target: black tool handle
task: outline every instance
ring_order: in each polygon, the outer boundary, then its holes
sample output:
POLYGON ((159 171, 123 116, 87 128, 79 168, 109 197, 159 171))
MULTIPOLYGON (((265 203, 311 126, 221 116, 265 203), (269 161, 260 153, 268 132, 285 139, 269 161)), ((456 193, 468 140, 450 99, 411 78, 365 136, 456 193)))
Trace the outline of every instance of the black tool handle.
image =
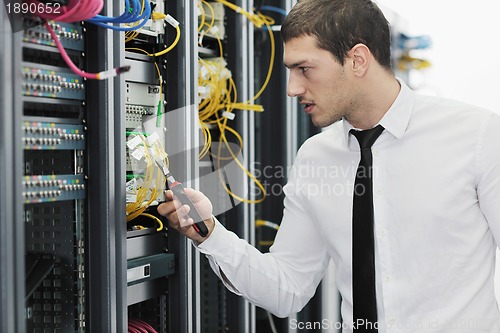
POLYGON ((194 222, 193 227, 202 237, 206 237, 208 234, 208 229, 195 206, 191 200, 186 194, 182 185, 180 182, 175 182, 170 185, 170 188, 179 201, 184 205, 188 205, 190 207, 190 211, 188 215, 192 218, 194 222))

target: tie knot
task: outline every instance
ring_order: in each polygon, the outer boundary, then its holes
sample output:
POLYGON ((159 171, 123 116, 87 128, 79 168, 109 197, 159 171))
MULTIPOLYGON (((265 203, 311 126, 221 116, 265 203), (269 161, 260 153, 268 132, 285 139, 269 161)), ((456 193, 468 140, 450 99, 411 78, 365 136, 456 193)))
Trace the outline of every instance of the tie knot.
POLYGON ((350 133, 354 135, 357 139, 361 148, 371 148, 372 146, 383 131, 384 129, 385 128, 381 125, 377 125, 377 126, 369 130, 358 131, 353 129, 350 130, 350 133))

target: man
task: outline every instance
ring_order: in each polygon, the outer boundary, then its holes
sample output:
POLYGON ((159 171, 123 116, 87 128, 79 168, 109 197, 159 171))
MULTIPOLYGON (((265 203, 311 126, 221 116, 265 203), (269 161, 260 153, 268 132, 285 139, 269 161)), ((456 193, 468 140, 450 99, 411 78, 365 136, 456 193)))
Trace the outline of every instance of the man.
POLYGON ((213 268, 229 289, 279 316, 286 316, 301 309, 313 295, 331 258, 336 266, 338 288, 342 296, 343 332, 428 332, 438 333, 473 332, 500 333, 500 315, 494 293, 493 275, 496 249, 500 233, 500 117, 472 106, 440 98, 419 96, 394 77, 390 65, 390 39, 387 21, 376 5, 369 0, 309 0, 299 2, 292 10, 281 27, 284 43, 284 63, 290 70, 288 94, 297 97, 316 125, 322 127, 334 124, 329 129, 309 139, 300 149, 285 188, 284 214, 280 229, 269 253, 263 254, 227 230, 211 216, 211 203, 202 193, 192 190, 187 192, 206 219, 210 234, 203 239, 190 227, 181 227, 178 214, 185 223, 188 207, 184 206, 176 212, 177 201, 172 201, 172 192, 167 193, 168 202, 159 206, 158 211, 169 219, 171 226, 194 241, 199 250, 207 255, 213 268), (361 326, 362 319, 352 313, 369 301, 353 299, 353 247, 357 234, 370 231, 374 266, 375 322, 361 326), (367 168, 372 188, 371 209, 356 209, 356 188, 361 165, 360 148, 355 130, 367 130, 377 128, 382 131, 369 150, 372 162, 367 168), (372 228, 353 233, 355 215, 372 213, 372 228), (327 168, 329 174, 315 172, 327 168))

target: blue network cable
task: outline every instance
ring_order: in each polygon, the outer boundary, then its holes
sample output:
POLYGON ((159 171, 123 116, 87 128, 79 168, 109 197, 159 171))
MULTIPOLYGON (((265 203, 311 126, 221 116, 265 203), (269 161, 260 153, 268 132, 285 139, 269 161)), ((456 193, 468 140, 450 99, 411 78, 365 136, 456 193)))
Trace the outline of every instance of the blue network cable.
POLYGON ((287 14, 286 10, 283 9, 278 7, 270 6, 262 6, 261 5, 260 10, 265 10, 275 12, 280 14, 284 16, 288 15, 287 14))
POLYGON ((98 15, 86 21, 96 25, 102 27, 118 31, 131 31, 139 29, 146 24, 151 15, 151 8, 150 4, 148 0, 144 0, 144 10, 141 15, 142 3, 138 0, 132 0, 132 5, 129 0, 125 0, 125 10, 120 16, 116 17, 110 17, 98 15), (133 26, 125 27, 115 26, 107 23, 116 24, 124 24, 126 23, 131 24, 136 22, 142 20, 140 24, 133 26))

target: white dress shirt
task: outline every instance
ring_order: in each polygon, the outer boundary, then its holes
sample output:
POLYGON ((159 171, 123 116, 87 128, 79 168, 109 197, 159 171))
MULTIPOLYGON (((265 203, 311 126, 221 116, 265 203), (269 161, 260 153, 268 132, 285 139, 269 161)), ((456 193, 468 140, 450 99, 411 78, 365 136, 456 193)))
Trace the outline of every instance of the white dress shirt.
MULTIPOLYGON (((500 333, 500 315, 494 291, 495 250, 500 240, 500 117, 494 113, 451 100, 417 95, 401 82, 401 90, 393 105, 379 122, 386 129, 372 147, 373 157, 374 224, 378 326, 380 333, 500 333)), ((351 332, 356 323, 352 323, 352 274, 351 270, 353 185, 360 157, 358 141, 348 132, 353 127, 346 121, 340 121, 327 130, 307 140, 300 149, 285 188, 284 216, 270 253, 263 254, 218 223, 210 237, 197 247, 207 255, 216 274, 224 273, 224 282, 229 289, 279 316, 286 316, 301 309, 313 295, 332 257, 336 268, 336 283, 342 297, 343 332, 351 332)))

